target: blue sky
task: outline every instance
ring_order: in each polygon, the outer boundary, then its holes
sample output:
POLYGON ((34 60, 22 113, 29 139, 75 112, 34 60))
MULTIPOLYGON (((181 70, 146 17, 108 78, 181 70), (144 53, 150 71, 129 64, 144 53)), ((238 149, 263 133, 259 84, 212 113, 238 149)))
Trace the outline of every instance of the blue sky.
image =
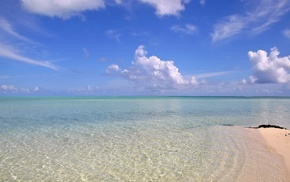
POLYGON ((241 95, 250 96, 271 95, 290 96, 290 0, 230 0, 226 1, 206 0, 59 0, 0 0, 0 95, 133 95, 241 95))

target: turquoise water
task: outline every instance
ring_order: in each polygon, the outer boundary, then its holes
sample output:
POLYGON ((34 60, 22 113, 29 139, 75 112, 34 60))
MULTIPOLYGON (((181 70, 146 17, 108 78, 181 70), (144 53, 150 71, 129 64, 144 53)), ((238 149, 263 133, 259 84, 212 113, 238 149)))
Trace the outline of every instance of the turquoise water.
POLYGON ((91 97, 83 98, 42 98, 8 97, 0 99, 0 181, 224 181, 265 180, 265 172, 269 180, 276 180, 281 178, 283 171, 273 163, 269 163, 269 157, 261 154, 263 148, 262 144, 252 151, 253 143, 258 142, 253 138, 249 137, 237 127, 230 127, 226 125, 243 126, 255 126, 261 124, 275 124, 290 128, 290 98, 257 98, 213 97, 117 97, 95 98, 91 97), (249 159, 259 155, 259 163, 253 162, 249 159), (271 170, 271 175, 266 173, 271 170), (250 171, 249 166, 253 167, 250 171))

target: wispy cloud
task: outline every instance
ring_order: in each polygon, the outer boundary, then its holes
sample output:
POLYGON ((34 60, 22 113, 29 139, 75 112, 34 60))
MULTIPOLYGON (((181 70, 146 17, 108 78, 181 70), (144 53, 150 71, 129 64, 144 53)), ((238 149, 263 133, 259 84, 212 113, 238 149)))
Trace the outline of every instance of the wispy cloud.
POLYGON ((97 61, 100 62, 108 62, 110 60, 106 59, 108 58, 102 57, 97 61))
POLYGON ((22 44, 27 45, 27 43, 35 45, 39 45, 39 44, 22 35, 18 33, 17 32, 12 24, 6 19, 0 17, 0 30, 1 30, 6 33, 2 38, 2 43, 0 40, 0 57, 4 57, 9 59, 23 62, 29 64, 45 67, 55 70, 59 70, 59 68, 50 62, 48 61, 41 61, 26 57, 22 55, 17 52, 14 44, 14 40, 19 40, 22 44))
POLYGON ((238 15, 234 15, 227 17, 218 23, 214 25, 214 32, 211 34, 213 42, 231 37, 240 33, 245 27, 247 25, 243 17, 242 17, 238 15))
POLYGON ((0 29, 5 32, 17 39, 28 42, 32 43, 34 42, 25 37, 19 34, 14 30, 12 25, 5 19, 0 17, 0 29))
POLYGON ((170 30, 171 30, 177 33, 189 34, 190 35, 195 34, 197 31, 197 27, 191 24, 186 24, 185 26, 177 25, 171 27, 170 30))
POLYGON ((245 0, 244 2, 249 6, 246 6, 248 10, 243 13, 245 14, 237 14, 228 16, 224 18, 214 25, 214 29, 211 34, 213 42, 223 40, 232 37, 241 33, 248 33, 254 35, 261 33, 268 29, 271 25, 279 21, 281 17, 285 15, 290 9, 290 0, 270 0, 264 1, 266 0, 261 0, 253 1, 245 0))
POLYGON ((0 74, 0 79, 9 79, 10 77, 11 76, 1 75, 0 74))
POLYGON ((121 38, 121 33, 117 30, 111 29, 106 31, 107 36, 108 36, 113 39, 114 39, 119 43, 121 43, 120 36, 121 38))
POLYGON ((249 21, 253 21, 255 24, 251 30, 251 33, 256 34, 260 33, 266 30, 274 23, 278 22, 282 16, 286 14, 290 9, 290 1, 288 0, 270 0, 264 1, 266 0, 260 0, 257 6, 254 10, 254 11, 247 12, 249 21))
POLYGON ((198 79, 201 79, 215 77, 226 75, 234 73, 233 71, 225 71, 221 72, 212 72, 197 74, 194 76, 198 79))
POLYGON ((290 39, 290 29, 285 29, 287 30, 283 30, 282 33, 286 38, 290 39))
POLYGON ((41 61, 32 59, 21 55, 17 53, 10 47, 4 45, 0 43, 0 56, 3 57, 13 60, 19 61, 22 62, 29 64, 40 66, 48 68, 55 70, 59 70, 59 68, 55 65, 51 63, 48 61, 41 61))
POLYGON ((83 48, 83 52, 86 59, 88 59, 90 56, 89 51, 85 48, 83 48))

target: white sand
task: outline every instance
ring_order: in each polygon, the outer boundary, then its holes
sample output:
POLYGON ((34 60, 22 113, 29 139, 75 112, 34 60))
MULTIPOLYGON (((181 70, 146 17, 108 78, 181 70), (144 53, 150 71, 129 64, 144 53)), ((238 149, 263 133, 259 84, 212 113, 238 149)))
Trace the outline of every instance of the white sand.
POLYGON ((288 177, 290 178, 290 135, 290 130, 279 129, 273 128, 259 128, 258 130, 261 134, 265 140, 267 145, 270 152, 275 152, 283 156, 284 162, 285 160, 285 165, 287 169, 288 177))

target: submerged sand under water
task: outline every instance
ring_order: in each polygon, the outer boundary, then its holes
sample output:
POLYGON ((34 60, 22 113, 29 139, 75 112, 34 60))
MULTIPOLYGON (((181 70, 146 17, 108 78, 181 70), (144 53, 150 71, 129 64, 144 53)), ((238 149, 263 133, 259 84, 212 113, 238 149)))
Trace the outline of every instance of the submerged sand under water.
POLYGON ((89 98, 81 99, 59 98, 48 98, 0 99, 0 181, 122 181, 244 181, 288 181, 283 158, 277 152, 272 150, 258 131, 236 126, 222 126, 227 125, 253 126, 269 121, 279 124, 289 124, 289 115, 290 100, 275 99, 215 98, 174 98, 89 98))
POLYGON ((2 138, 0 145, 0 177, 1 181, 115 181, 288 181, 282 157, 268 148, 260 134, 240 127, 215 126, 206 130, 196 129, 169 131, 162 131, 156 130, 146 131, 137 129, 128 133, 123 133, 117 130, 113 133, 91 133, 71 131, 63 134, 55 132, 40 131, 36 133, 30 132, 9 138, 2 138))

